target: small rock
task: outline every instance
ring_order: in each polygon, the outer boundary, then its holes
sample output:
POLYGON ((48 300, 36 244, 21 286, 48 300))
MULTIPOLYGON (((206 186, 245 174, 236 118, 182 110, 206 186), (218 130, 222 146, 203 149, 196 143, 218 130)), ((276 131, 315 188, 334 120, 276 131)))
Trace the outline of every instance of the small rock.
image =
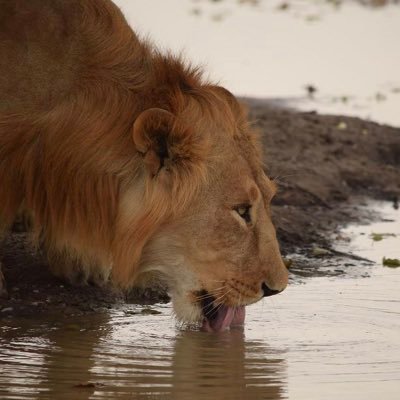
POLYGON ((314 247, 312 250, 312 255, 315 256, 319 257, 331 254, 331 252, 327 249, 322 248, 318 247, 314 247))
POLYGON ((312 98, 315 94, 317 92, 317 88, 313 85, 311 84, 306 85, 305 87, 308 97, 312 98))
POLYGON ((161 312, 150 308, 144 308, 141 312, 142 315, 157 315, 162 314, 161 312))

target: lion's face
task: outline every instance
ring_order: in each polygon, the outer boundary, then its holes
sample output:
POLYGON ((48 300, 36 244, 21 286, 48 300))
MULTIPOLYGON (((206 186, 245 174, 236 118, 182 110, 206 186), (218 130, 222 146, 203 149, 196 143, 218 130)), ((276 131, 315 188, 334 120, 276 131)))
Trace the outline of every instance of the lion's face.
POLYGON ((212 318, 219 304, 228 307, 240 307, 256 302, 266 295, 277 293, 286 288, 288 277, 287 269, 282 261, 269 209, 271 200, 276 191, 274 183, 269 180, 261 169, 254 171, 242 154, 238 151, 224 159, 224 166, 208 186, 204 188, 196 202, 185 215, 175 221, 170 227, 179 243, 182 264, 175 268, 171 268, 170 273, 176 274, 171 281, 170 288, 176 314, 182 320, 195 322, 203 319, 208 312, 212 318))
POLYGON ((147 171, 146 186, 147 200, 143 203, 150 208, 140 222, 143 234, 136 236, 139 241, 147 233, 148 239, 141 252, 140 271, 143 275, 157 271, 162 274, 169 288, 175 312, 179 320, 190 323, 203 322, 204 329, 218 331, 244 320, 244 306, 255 302, 266 296, 281 292, 287 286, 288 274, 282 259, 270 215, 270 203, 276 191, 275 184, 268 179, 263 170, 258 147, 251 132, 246 131, 245 126, 231 124, 225 131, 222 123, 208 135, 201 124, 190 128, 176 119, 172 114, 162 110, 154 109, 144 113, 135 124, 134 141, 138 149, 142 153, 147 171), (150 217, 159 222, 156 229, 148 222, 150 217), (168 132, 160 139, 160 132, 168 132))

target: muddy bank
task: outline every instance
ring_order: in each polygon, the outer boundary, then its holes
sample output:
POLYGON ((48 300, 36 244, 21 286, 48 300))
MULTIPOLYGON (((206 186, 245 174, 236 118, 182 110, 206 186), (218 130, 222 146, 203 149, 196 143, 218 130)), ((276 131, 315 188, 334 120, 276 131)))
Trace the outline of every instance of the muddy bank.
POLYGON ((303 247, 315 242, 323 242, 327 231, 332 231, 337 225, 358 217, 351 205, 357 205, 355 198, 372 198, 390 201, 397 205, 400 192, 400 129, 374 123, 351 117, 319 115, 313 112, 301 113, 271 106, 266 102, 248 99, 251 118, 262 133, 268 175, 279 183, 279 192, 274 201, 274 214, 280 240, 284 251, 292 251, 299 246, 303 247))
MULTIPOLYGON (((279 183, 279 192, 273 202, 273 214, 283 254, 300 254, 305 258, 296 260, 296 265, 291 269, 295 275, 317 274, 322 261, 312 252, 315 247, 331 248, 330 236, 341 224, 370 216, 361 215, 357 207, 360 199, 369 197, 392 201, 395 206, 400 195, 400 129, 384 126, 354 118, 335 116, 324 116, 313 113, 301 113, 275 107, 265 101, 246 99, 252 120, 262 133, 268 175, 279 183)), ((9 299, 0 299, 0 318, 12 315, 30 315, 41 312, 60 312, 71 315, 101 310, 126 301, 143 303, 162 300, 167 301, 167 297, 150 290, 140 293, 135 292, 127 296, 108 287, 98 288, 93 286, 73 287, 52 276, 48 271, 43 259, 26 245, 26 236, 24 232, 13 232, 6 240, 2 249, 4 274, 8 283, 9 299)), ((338 254, 333 254, 323 260, 329 273, 344 273, 336 268, 338 254)), ((343 259, 347 255, 338 255, 343 259)))

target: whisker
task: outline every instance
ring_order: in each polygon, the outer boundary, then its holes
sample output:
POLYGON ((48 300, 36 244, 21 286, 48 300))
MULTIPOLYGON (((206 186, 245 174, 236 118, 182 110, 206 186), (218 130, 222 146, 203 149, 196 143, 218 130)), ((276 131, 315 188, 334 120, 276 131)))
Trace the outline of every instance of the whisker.
POLYGON ((218 312, 219 309, 221 308, 223 304, 221 303, 219 304, 211 310, 211 312, 207 314, 207 317, 210 318, 214 317, 218 312))
POLYGON ((222 301, 223 298, 227 296, 226 295, 232 291, 233 289, 231 288, 219 297, 217 298, 215 298, 214 303, 216 303, 222 301))
POLYGON ((214 307, 211 311, 211 312, 207 314, 207 317, 213 317, 223 305, 222 301, 231 290, 232 292, 232 288, 226 292, 222 295, 214 300, 214 304, 217 302, 221 302, 215 306, 214 307))

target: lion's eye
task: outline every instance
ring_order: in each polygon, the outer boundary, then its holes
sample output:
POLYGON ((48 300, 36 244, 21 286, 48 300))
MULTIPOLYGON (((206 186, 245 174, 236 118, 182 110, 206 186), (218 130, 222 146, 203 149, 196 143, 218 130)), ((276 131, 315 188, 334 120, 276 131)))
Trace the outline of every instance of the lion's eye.
POLYGON ((247 222, 245 223, 250 223, 251 221, 251 217, 250 213, 251 205, 241 205, 237 207, 236 206, 235 210, 239 215, 242 218, 247 222))

